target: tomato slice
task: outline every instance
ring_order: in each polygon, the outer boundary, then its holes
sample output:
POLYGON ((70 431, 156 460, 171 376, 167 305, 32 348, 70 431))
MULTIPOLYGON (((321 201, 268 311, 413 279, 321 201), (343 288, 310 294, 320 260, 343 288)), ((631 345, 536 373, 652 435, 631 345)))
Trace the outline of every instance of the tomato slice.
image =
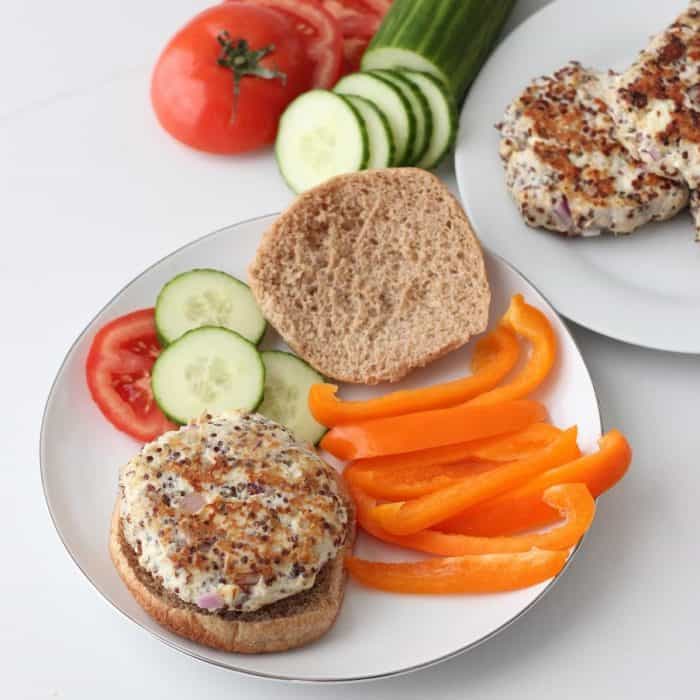
POLYGON ((333 87, 340 76, 343 60, 343 37, 337 21, 318 0, 230 0, 228 1, 248 2, 273 8, 286 15, 291 16, 295 23, 298 33, 305 38, 307 53, 315 65, 311 83, 312 87, 329 89, 333 87))
POLYGON ((383 17, 390 8, 393 0, 362 0, 364 4, 383 18, 383 17))
POLYGON ((343 68, 342 73, 343 75, 358 71, 360 70, 360 65, 362 57, 369 43, 370 39, 364 38, 360 38, 346 37, 343 43, 343 68))
POLYGON ((86 368, 87 383, 93 399, 104 415, 116 428, 145 443, 178 426, 168 421, 157 405, 152 394, 150 379, 152 367, 161 350, 157 337, 154 320, 154 308, 132 312, 113 320, 100 329, 94 338, 87 357, 86 368))
POLYGON ((372 38, 377 31, 387 10, 390 8, 392 0, 322 0, 325 8, 337 19, 343 36, 343 75, 359 70, 362 56, 372 38))
POLYGON ((374 11, 364 0, 323 0, 324 7, 337 19, 344 37, 357 38, 361 37, 369 39, 374 36, 380 25, 382 16, 374 11))

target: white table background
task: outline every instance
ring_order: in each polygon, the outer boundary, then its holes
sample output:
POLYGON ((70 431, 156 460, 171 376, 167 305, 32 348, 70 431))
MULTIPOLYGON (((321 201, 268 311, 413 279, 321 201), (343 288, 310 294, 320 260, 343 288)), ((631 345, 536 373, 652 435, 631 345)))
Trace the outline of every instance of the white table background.
MULTIPOLYGON (((46 394, 68 346, 105 301, 146 266, 193 238, 239 220, 280 210, 291 200, 269 153, 243 158, 212 158, 179 147, 158 129, 149 107, 147 92, 150 68, 165 39, 207 2, 200 0, 33 1, 0 3, 0 315, 1 417, 0 582, 0 697, 10 700, 29 698, 283 698, 426 698, 645 698, 690 697, 697 693, 698 622, 700 618, 700 573, 697 516, 700 481, 700 358, 648 351, 611 341, 571 324, 598 389, 605 425, 621 427, 635 447, 635 461, 623 485, 601 501, 594 528, 565 578, 532 612, 505 632, 474 651, 426 671, 367 685, 325 687, 281 684, 244 677, 199 663, 168 648, 120 616, 98 596, 68 557, 52 527, 42 495, 38 462, 39 425, 46 394)), ((509 29, 547 2, 520 0, 509 29)), ((454 188, 454 176, 448 164, 441 173, 454 188)))

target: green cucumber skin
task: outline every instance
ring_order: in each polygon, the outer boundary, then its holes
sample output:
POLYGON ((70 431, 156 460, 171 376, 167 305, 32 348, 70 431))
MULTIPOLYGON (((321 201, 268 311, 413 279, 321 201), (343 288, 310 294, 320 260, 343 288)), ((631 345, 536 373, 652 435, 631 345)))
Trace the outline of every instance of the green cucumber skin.
POLYGON ((394 0, 380 27, 363 56, 362 69, 366 70, 377 67, 371 63, 372 50, 380 48, 398 48, 414 52, 434 64, 450 87, 457 103, 461 104, 468 88, 486 59, 514 5, 516 0, 394 0))
MULTIPOLYGON (((389 149, 389 162, 387 166, 390 168, 395 159, 396 148, 388 119, 383 111, 372 102, 365 98, 358 95, 353 95, 351 97, 364 103, 375 112, 383 124, 388 141, 389 149)), ((371 157, 371 149, 369 149, 368 166, 369 168, 369 160, 371 157)), ((366 130, 368 134, 368 145, 369 143, 369 130, 366 126, 366 130)))
MULTIPOLYGON (((169 341, 161 332, 159 327, 158 314, 159 302, 162 296, 168 287, 184 276, 194 272, 198 272, 215 273, 229 277, 237 283, 245 287, 250 290, 250 287, 246 283, 230 274, 223 271, 212 268, 195 268, 179 273, 168 281, 161 289, 156 299, 155 310, 155 322, 157 339, 163 349, 175 341, 169 341)), ((266 332, 268 326, 267 322, 264 318, 264 323, 258 338, 253 341, 249 341, 256 345, 260 343, 266 332)))
MULTIPOLYGON (((396 81, 400 81, 407 85, 423 108, 423 112, 425 117, 425 138, 422 149, 412 154, 411 165, 416 165, 423 157, 428 149, 430 140, 430 136, 433 127, 432 122, 432 114, 427 100, 420 89, 412 82, 402 74, 400 70, 378 70, 370 73, 388 76, 396 81)), ((416 120, 416 132, 418 127, 416 120)))
MULTIPOLYGON (((398 167, 406 165, 406 157, 412 141, 415 137, 416 128, 416 120, 411 106, 407 99, 395 85, 385 77, 373 73, 369 73, 374 79, 390 87, 395 93, 404 107, 408 116, 409 128, 405 153, 398 153, 398 146, 395 142, 394 155, 395 159, 392 165, 398 167)), ((340 79, 335 89, 336 91, 339 85, 342 89, 342 83, 345 78, 351 77, 356 74, 350 74, 340 79)), ((372 102, 371 98, 365 97, 365 98, 372 102)), ((343 93, 336 93, 341 96, 343 93)), ((357 93, 348 93, 352 95, 357 93)), ((361 98, 365 95, 359 95, 361 98)))
POLYGON ((151 385, 154 400, 167 419, 178 425, 186 425, 189 419, 184 421, 180 418, 173 415, 162 405, 158 399, 157 392, 153 390, 153 378, 157 371, 157 364, 166 354, 169 348, 173 348, 177 343, 192 333, 196 333, 202 330, 221 330, 237 336, 244 342, 252 346, 256 352, 261 372, 261 382, 260 393, 254 406, 247 411, 254 413, 263 401, 264 397, 264 388, 266 372, 264 363, 262 359, 261 354, 256 345, 235 331, 230 329, 217 326, 202 326, 188 331, 162 351, 156 360, 151 371, 151 385))
MULTIPOLYGON (((422 167, 429 170, 436 168, 453 147, 455 143, 458 129, 458 124, 459 116, 456 103, 451 94, 444 84, 432 74, 426 73, 422 73, 423 77, 433 83, 445 96, 449 104, 450 131, 451 135, 449 140, 441 154, 434 159, 432 163, 421 164, 417 167, 422 167)), ((398 71, 402 73, 407 80, 411 80, 411 71, 398 71)))
MULTIPOLYGON (((328 380, 302 358, 291 352, 279 350, 268 350, 260 352, 264 367, 264 355, 270 355, 275 354, 288 356, 303 364, 319 377, 319 383, 324 383, 328 380)), ((327 426, 314 443, 314 447, 318 445, 323 437, 329 430, 327 426)), ((264 402, 264 395, 263 398, 258 405, 258 407, 264 402)))
POLYGON ((369 149, 369 138, 364 120, 358 109, 343 95, 338 95, 352 111, 357 119, 360 130, 363 143, 363 156, 362 163, 359 170, 365 170, 368 165, 370 156, 369 149))

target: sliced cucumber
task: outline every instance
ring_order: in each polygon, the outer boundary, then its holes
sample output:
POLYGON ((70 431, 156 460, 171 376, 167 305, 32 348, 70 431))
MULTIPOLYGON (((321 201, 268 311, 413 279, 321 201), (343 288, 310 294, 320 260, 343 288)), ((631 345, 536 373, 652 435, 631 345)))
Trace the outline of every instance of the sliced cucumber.
POLYGON ((361 62, 361 70, 370 71, 388 69, 403 69, 431 73, 447 85, 449 81, 446 75, 429 60, 411 50, 390 46, 392 47, 380 47, 373 49, 368 48, 361 62))
POLYGON ((259 413, 289 428, 298 440, 306 441, 316 444, 326 432, 326 428, 315 420, 308 407, 308 394, 312 384, 323 382, 324 378, 301 359, 293 354, 279 351, 267 351, 260 353, 265 367, 265 386, 263 403, 257 409, 259 413))
POLYGON ((400 73, 418 87, 425 97, 432 113, 432 127, 427 150, 421 159, 415 164, 419 167, 429 169, 435 168, 451 148, 456 138, 458 118, 456 104, 449 91, 442 82, 430 74, 412 71, 401 70, 400 73))
POLYGON ((207 411, 213 413, 236 409, 254 411, 262 400, 265 380, 265 370, 260 354, 254 345, 236 332, 224 328, 206 326, 189 331, 167 347, 160 355, 153 366, 151 382, 155 401, 170 420, 183 424, 207 411))
POLYGON ((369 146, 369 160, 366 168, 373 169, 389 167, 393 161, 395 150, 393 138, 387 117, 375 104, 364 98, 356 95, 346 95, 347 98, 357 110, 364 120, 367 131, 369 146))
POLYGON ((266 323, 248 286, 229 274, 214 269, 195 269, 176 276, 161 289, 156 302, 155 318, 156 328, 162 344, 167 346, 188 331, 203 326, 220 326, 235 331, 253 343, 257 343, 265 333, 266 323))
POLYGON ((282 176, 295 192, 302 192, 336 175, 362 170, 366 167, 369 156, 367 131, 363 119, 352 104, 342 96, 326 90, 313 90, 299 96, 287 107, 280 120, 276 142, 276 156, 282 176))
POLYGON ((413 165, 417 164, 423 157, 428 149, 430 136, 432 131, 432 112, 426 98, 421 90, 412 82, 402 75, 399 71, 389 70, 372 71, 387 79, 400 89, 410 104, 416 119, 416 133, 414 141, 410 145, 410 152, 406 156, 406 163, 413 165))
POLYGON ((389 122, 396 149, 393 165, 403 165, 406 161, 406 155, 415 137, 416 127, 416 119, 410 104, 401 91, 391 82, 385 78, 378 75, 367 73, 355 73, 346 76, 340 80, 334 88, 337 93, 348 95, 358 95, 374 103, 386 116, 389 122))
POLYGON ((431 73, 444 82, 457 102, 461 102, 465 92, 488 55, 514 5, 516 0, 393 0, 377 32, 363 55, 361 64, 363 70, 400 68, 431 73))

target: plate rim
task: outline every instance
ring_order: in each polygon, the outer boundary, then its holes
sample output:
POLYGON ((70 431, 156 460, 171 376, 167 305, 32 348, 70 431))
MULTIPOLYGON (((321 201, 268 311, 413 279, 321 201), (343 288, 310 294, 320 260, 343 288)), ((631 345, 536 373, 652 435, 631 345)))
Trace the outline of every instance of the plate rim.
MULTIPOLYGON (((43 409, 39 437, 39 463, 42 491, 51 522, 60 541, 73 563, 102 600, 123 617, 165 645, 200 662, 243 675, 272 681, 316 685, 352 684, 400 676, 432 667, 468 652, 495 637, 523 617, 552 590, 568 569, 586 539, 586 533, 572 550, 563 568, 532 601, 515 615, 487 634, 458 649, 433 659, 407 667, 370 675, 335 678, 323 678, 304 676, 287 676, 255 671, 223 663, 191 650, 168 638, 157 629, 150 629, 123 610, 104 593, 96 582, 83 568, 76 554, 71 550, 60 528, 53 510, 46 482, 46 424, 49 411, 59 379, 69 358, 95 320, 133 283, 172 256, 211 237, 243 225, 280 216, 279 211, 238 221, 200 236, 176 248, 149 265, 127 282, 105 303, 94 314, 68 347, 52 381, 43 409)), ((600 433, 604 434, 604 425, 598 393, 584 356, 577 341, 566 324, 562 322, 565 334, 572 342, 578 353, 591 386, 596 406, 600 433)), ((561 314, 546 296, 521 272, 501 256, 482 243, 482 248, 501 263, 521 277, 542 296, 561 321, 561 314)))
MULTIPOLYGON (((461 137, 464 131, 465 114, 469 108, 471 91, 483 78, 484 70, 496 54, 515 36, 529 31, 530 24, 540 20, 542 15, 548 12, 566 12, 566 8, 569 3, 573 4, 576 0, 555 0, 539 8, 506 34, 495 47, 482 67, 469 92, 460 110, 458 130, 453 160, 453 166, 460 200, 466 212, 468 199, 465 195, 464 175, 460 166, 467 158, 466 150, 461 145, 461 137)), ((558 315, 601 336, 635 347, 680 355, 695 356, 700 355, 700 342, 689 344, 694 348, 673 346, 665 343, 662 336, 658 342, 640 339, 635 332, 624 334, 616 332, 614 323, 606 328, 595 321, 584 320, 577 318, 559 304, 555 304, 549 296, 545 296, 535 284, 531 285, 546 299, 558 315)), ((530 280, 516 268, 511 266, 531 284, 530 280)), ((489 249, 491 253, 500 256, 507 264, 507 260, 489 249)), ((556 236, 555 232, 546 232, 556 236)))

